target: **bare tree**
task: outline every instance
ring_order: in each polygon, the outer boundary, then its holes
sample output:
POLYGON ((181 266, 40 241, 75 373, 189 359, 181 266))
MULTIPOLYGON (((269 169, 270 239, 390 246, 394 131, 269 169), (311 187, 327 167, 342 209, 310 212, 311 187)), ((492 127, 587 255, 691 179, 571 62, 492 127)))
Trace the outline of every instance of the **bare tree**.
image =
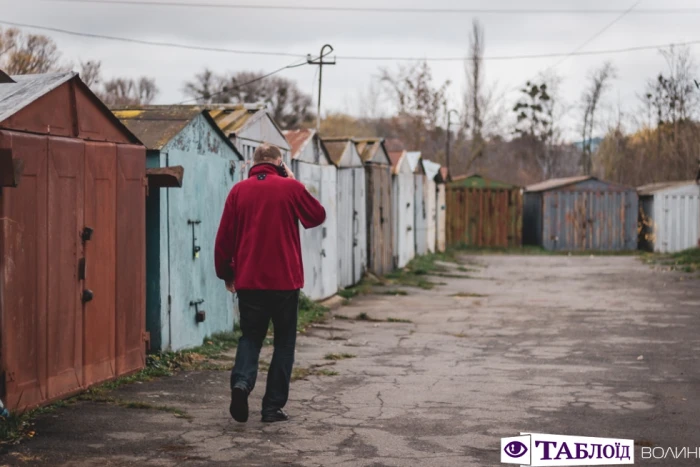
POLYGON ((158 93, 158 89, 154 79, 145 77, 141 77, 137 79, 121 78, 114 78, 103 83, 103 89, 99 95, 103 102, 109 106, 132 105, 144 105, 152 103, 158 93))
POLYGON ((82 62, 82 60, 79 64, 79 74, 81 79, 89 88, 93 88, 97 86, 100 82, 101 78, 101 61, 92 61, 82 62))
POLYGON ((657 124, 668 123, 674 125, 678 122, 694 117, 697 111, 699 100, 694 81, 695 74, 697 67, 693 60, 688 47, 676 48, 671 45, 670 49, 660 50, 668 66, 668 75, 660 73, 656 79, 648 82, 646 98, 651 100, 652 106, 656 112, 657 124))
POLYGON ((581 165, 583 174, 590 175, 592 171, 592 154, 591 145, 592 135, 596 125, 596 113, 602 94, 606 89, 611 79, 615 78, 615 70, 610 62, 605 62, 602 67, 594 71, 590 76, 590 82, 588 88, 583 92, 582 100, 584 112, 583 116, 582 139, 582 146, 581 165))
POLYGON ((465 71, 467 79, 467 88, 465 96, 465 115, 471 130, 472 139, 477 141, 483 139, 482 131, 483 127, 482 105, 484 98, 484 78, 483 59, 485 47, 484 31, 483 27, 478 19, 474 19, 472 23, 472 28, 469 40, 469 55, 465 62, 465 71))
MULTIPOLYGON (((383 122, 389 137, 400 138, 409 147, 415 150, 425 150, 429 147, 433 147, 438 131, 438 124, 443 122, 444 108, 449 80, 438 86, 433 85, 432 72, 427 62, 421 62, 408 66, 399 66, 394 72, 387 69, 381 69, 380 81, 384 86, 385 93, 398 111, 398 115, 383 122)), ((444 136, 439 140, 444 142, 444 136)), ((439 144, 440 149, 443 143, 439 144)))
POLYGON ((24 33, 14 28, 4 29, 0 28, 0 69, 11 75, 33 74, 44 73, 59 69, 60 54, 54 41, 47 36, 24 33))
POLYGON ((464 67, 466 78, 466 88, 463 99, 464 126, 468 129, 471 140, 469 147, 470 155, 466 164, 468 170, 483 157, 488 146, 487 139, 501 135, 507 130, 504 124, 508 110, 505 98, 505 92, 499 91, 495 82, 489 85, 486 80, 484 59, 485 49, 485 37, 483 25, 478 19, 473 19, 469 40, 469 51, 464 63, 464 67))
POLYGON ((382 98, 380 85, 377 79, 372 79, 372 80, 365 90, 359 92, 357 97, 359 108, 359 114, 361 117, 366 119, 379 118, 383 117, 381 102, 382 98))
POLYGON ((108 106, 139 105, 146 105, 153 102, 159 91, 153 78, 143 77, 135 79, 120 77, 104 80, 102 76, 100 61, 89 61, 80 63, 80 75, 83 82, 108 106))
POLYGON ((387 90, 393 95, 396 106, 400 115, 410 116, 416 118, 429 128, 434 128, 440 121, 446 97, 447 87, 451 84, 447 81, 438 87, 434 87, 430 66, 425 61, 409 66, 399 66, 395 73, 385 69, 381 70, 380 79, 386 86, 387 90))
POLYGON ((206 68, 202 73, 195 75, 194 80, 186 82, 182 91, 188 96, 203 104, 220 103, 249 103, 264 102, 268 104, 272 110, 272 116, 283 128, 293 128, 313 119, 312 102, 311 96, 301 91, 295 82, 282 77, 263 78, 263 72, 255 72, 245 71, 227 75, 218 75, 206 68))

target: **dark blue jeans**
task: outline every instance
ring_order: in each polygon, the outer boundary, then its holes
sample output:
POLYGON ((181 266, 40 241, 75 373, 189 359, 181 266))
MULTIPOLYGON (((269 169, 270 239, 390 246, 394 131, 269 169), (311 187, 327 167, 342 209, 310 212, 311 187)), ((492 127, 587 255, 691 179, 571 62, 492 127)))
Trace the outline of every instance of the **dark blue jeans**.
POLYGON ((274 332, 274 352, 268 373, 266 391, 262 404, 263 413, 283 408, 288 400, 289 388, 294 358, 299 297, 299 290, 287 291, 259 290, 242 290, 237 292, 238 296, 242 336, 237 347, 236 358, 231 377, 231 389, 235 386, 242 387, 250 393, 254 388, 258 372, 259 354, 268 329, 270 320, 272 320, 274 332))

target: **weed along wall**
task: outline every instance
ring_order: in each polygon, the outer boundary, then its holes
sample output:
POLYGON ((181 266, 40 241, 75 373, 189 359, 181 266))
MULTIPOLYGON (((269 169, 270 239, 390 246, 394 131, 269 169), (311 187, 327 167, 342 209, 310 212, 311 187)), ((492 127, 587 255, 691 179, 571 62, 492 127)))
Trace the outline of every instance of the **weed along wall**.
POLYGON ((115 115, 148 146, 148 166, 153 168, 184 167, 184 180, 181 188, 169 188, 149 193, 147 204, 147 238, 148 244, 147 283, 147 328, 151 336, 151 349, 156 350, 177 350, 201 345, 204 338, 216 333, 234 330, 234 297, 216 276, 214 262, 214 243, 225 201, 230 190, 242 177, 242 156, 213 120, 208 111, 192 106, 150 106, 114 109, 115 115))
POLYGON ((334 201, 337 188, 337 168, 329 158, 328 151, 314 130, 295 130, 285 132, 285 136, 290 143, 292 158, 292 168, 298 180, 305 185, 308 191, 321 202, 326 210, 326 220, 320 227, 309 229, 299 226, 304 272, 304 293, 313 300, 325 299, 337 290, 330 281, 337 277, 337 265, 333 261, 337 247, 338 238, 328 233, 337 231, 337 209, 334 201))
POLYGON ((1 369, 5 391, 0 396, 11 411, 38 405, 73 394, 91 385, 139 370, 145 363, 145 241, 146 149, 129 130, 125 128, 74 73, 17 76, 0 82, 0 152, 11 155, 12 161, 21 161, 23 169, 15 188, 0 187, 0 313, 2 348, 1 369))

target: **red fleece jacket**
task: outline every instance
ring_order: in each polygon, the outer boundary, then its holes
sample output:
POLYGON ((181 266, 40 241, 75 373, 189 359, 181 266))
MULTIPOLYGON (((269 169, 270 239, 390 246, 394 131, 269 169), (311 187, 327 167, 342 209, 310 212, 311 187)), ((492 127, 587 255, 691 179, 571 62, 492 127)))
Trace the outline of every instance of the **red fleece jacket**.
POLYGON ((304 287, 304 278, 298 222, 308 229, 318 226, 325 221, 325 209, 306 189, 300 182, 280 176, 273 164, 262 163, 251 168, 248 179, 235 185, 228 195, 216 239, 215 250, 215 265, 218 278, 227 281, 233 279, 236 290, 294 290, 304 287))

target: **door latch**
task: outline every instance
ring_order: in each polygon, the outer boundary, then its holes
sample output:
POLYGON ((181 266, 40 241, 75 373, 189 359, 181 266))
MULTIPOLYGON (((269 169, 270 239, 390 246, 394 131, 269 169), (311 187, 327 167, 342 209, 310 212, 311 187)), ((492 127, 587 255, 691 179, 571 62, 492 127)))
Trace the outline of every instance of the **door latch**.
POLYGON ((192 225, 192 236, 193 254, 193 258, 195 259, 199 258, 199 252, 201 251, 201 247, 197 244, 197 239, 195 231, 195 226, 201 224, 201 220, 188 220, 188 225, 192 225))
POLYGON ((81 233, 81 239, 83 243, 87 243, 86 242, 91 240, 94 231, 92 228, 85 226, 87 227, 84 227, 81 233))
POLYGON ((94 293, 89 289, 84 289, 82 293, 82 297, 81 298, 83 303, 87 303, 93 300, 94 297, 94 293))
POLYGON ((204 299, 200 299, 195 301, 190 301, 190 307, 194 306, 195 310, 195 319, 196 323, 200 323, 206 320, 206 312, 203 310, 199 310, 199 306, 204 303, 204 299))

